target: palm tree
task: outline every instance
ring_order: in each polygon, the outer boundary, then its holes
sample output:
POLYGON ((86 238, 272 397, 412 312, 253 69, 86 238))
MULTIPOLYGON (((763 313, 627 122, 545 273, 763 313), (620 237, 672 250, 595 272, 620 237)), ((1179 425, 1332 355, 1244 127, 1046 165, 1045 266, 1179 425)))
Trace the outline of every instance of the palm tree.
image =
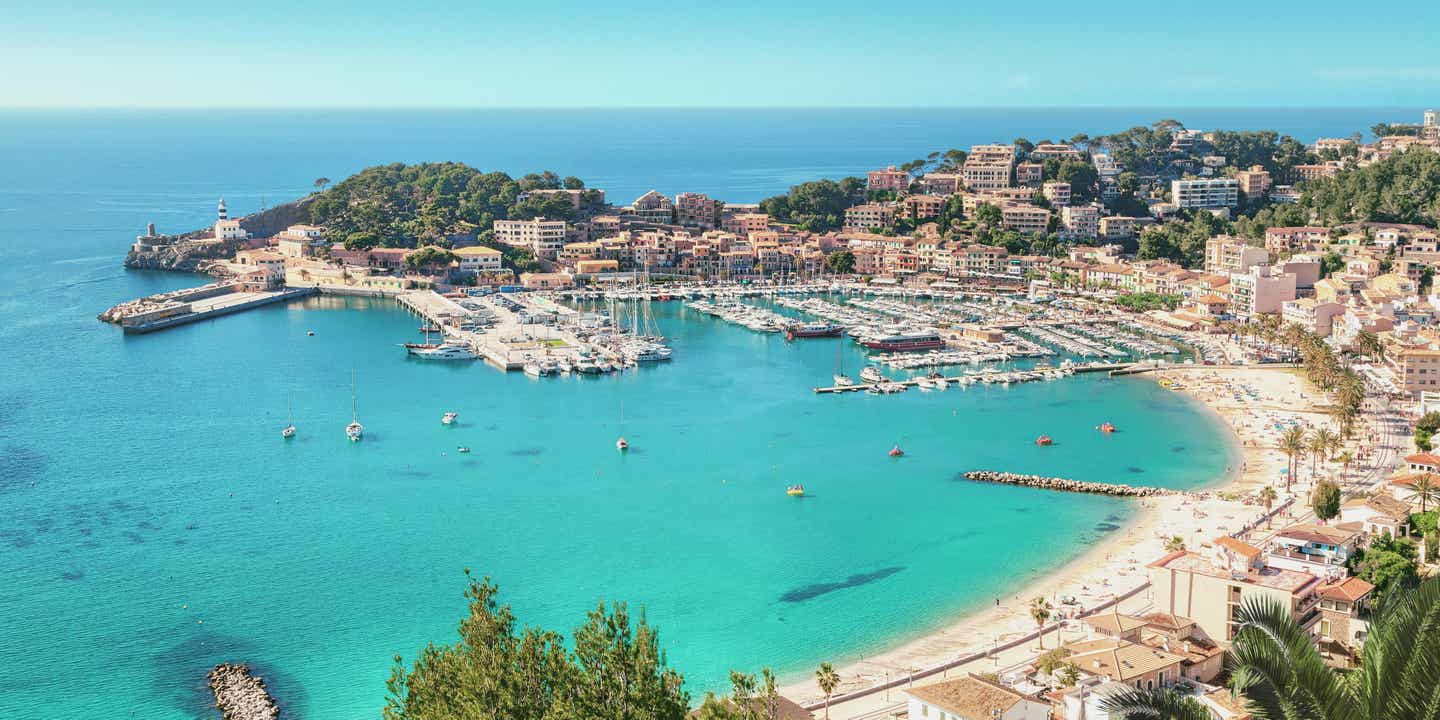
MULTIPOLYGON (((1247 711, 1264 720, 1405 720, 1440 717, 1435 691, 1440 682, 1440 630, 1435 623, 1440 611, 1440 577, 1431 577, 1415 589, 1398 588, 1388 592, 1373 611, 1360 662, 1361 671, 1340 674, 1327 667, 1310 634, 1295 621, 1290 606, 1268 598, 1250 598, 1241 605, 1236 618, 1240 625, 1225 663, 1231 670, 1231 691, 1246 700, 1247 711)), ((1128 689, 1116 692, 1101 702, 1113 717, 1129 720, 1197 720, 1208 716, 1199 701, 1168 690, 1128 689)))
POLYGON ((1278 446, 1281 451, 1286 454, 1288 461, 1286 483, 1286 492, 1290 493, 1291 483, 1298 469, 1298 462, 1297 458, 1302 457, 1306 450, 1306 437, 1305 430, 1298 426, 1292 426, 1283 433, 1278 446))
POLYGON ((830 662, 822 662, 815 674, 817 685, 824 695, 825 709, 825 719, 829 720, 829 707, 830 699, 841 680, 830 662))
POLYGON ((1426 513, 1431 502, 1440 503, 1440 484, 1437 484, 1433 475, 1427 472, 1417 476, 1412 489, 1407 498, 1412 502, 1418 501, 1421 506, 1421 514, 1426 513))
MULTIPOLYGON (((1259 498, 1265 507, 1267 515, 1270 514, 1274 501, 1279 497, 1273 486, 1265 485, 1259 492, 1259 498)), ((1271 517, 1267 517, 1267 529, 1273 520, 1271 517)))
POLYGON ((1355 456, 1353 452, 1349 450, 1345 450, 1336 458, 1342 463, 1342 479, 1348 475, 1348 467, 1354 462, 1355 456))
POLYGON ((1043 631, 1045 622, 1051 617, 1053 608, 1048 601, 1042 596, 1038 596, 1032 600, 1029 606, 1029 614, 1035 621, 1039 630, 1038 637, 1040 648, 1044 649, 1043 638, 1043 631))
POLYGON ((1321 427, 1313 431, 1309 441, 1312 460, 1312 480, 1316 473, 1315 463, 1317 459, 1321 462, 1327 462, 1331 452, 1339 442, 1338 434, 1326 427, 1321 427))

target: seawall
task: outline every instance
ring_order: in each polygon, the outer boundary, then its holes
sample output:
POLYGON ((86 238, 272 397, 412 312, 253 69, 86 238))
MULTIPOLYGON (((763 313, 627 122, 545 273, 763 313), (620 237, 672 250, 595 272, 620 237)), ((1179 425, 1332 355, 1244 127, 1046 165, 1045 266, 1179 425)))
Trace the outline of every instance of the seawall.
POLYGON ((251 673, 248 665, 227 663, 216 666, 208 675, 209 685, 215 698, 215 707, 221 710, 224 720, 276 720, 281 716, 279 707, 266 688, 263 679, 251 673))
POLYGON ((1149 497, 1180 494, 1180 491, 1163 488, 1084 481, 1062 478, 983 470, 965 472, 964 477, 972 481, 1015 485, 1034 488, 1070 492, 1097 494, 1120 497, 1149 497))

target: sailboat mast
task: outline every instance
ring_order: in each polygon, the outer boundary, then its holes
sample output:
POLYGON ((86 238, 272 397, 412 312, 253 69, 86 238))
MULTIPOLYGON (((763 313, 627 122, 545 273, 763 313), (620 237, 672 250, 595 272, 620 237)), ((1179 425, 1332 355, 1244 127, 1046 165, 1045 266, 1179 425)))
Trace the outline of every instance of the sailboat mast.
POLYGON ((352 422, 358 422, 358 409, 356 395, 355 372, 352 368, 352 422))

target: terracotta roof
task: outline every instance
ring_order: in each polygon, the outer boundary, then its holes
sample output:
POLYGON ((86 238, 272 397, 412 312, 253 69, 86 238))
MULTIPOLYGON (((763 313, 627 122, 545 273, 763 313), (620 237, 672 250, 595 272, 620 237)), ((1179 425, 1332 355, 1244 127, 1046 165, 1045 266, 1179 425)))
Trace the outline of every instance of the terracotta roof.
POLYGON ((1067 644, 1063 646, 1074 653, 1067 659, 1084 672, 1094 675, 1105 675, 1122 682, 1168 667, 1182 663, 1185 657, 1146 645, 1117 639, 1106 639, 1067 644))
POLYGON ((1408 519, 1411 507, 1407 504, 1387 495, 1381 495, 1366 500, 1366 505, 1396 520, 1404 521, 1408 519))
POLYGON ((1440 474, 1425 472, 1418 472, 1399 475, 1391 478, 1389 482, 1390 485, 1409 487, 1415 486, 1418 480, 1422 477, 1428 477, 1434 486, 1440 487, 1440 474))
POLYGON ((1010 689, 970 676, 964 678, 912 688, 906 693, 920 700, 966 720, 989 720, 996 714, 1004 714, 1023 699, 1022 695, 1010 689))
POLYGON ((1124 633, 1146 625, 1146 621, 1141 618, 1113 612, 1109 613, 1102 613, 1084 618, 1084 623, 1099 630, 1112 633, 1124 633))
POLYGON ((1251 557, 1260 555, 1263 551, 1259 548, 1229 536, 1223 536, 1212 541, 1216 545, 1225 548, 1242 556, 1251 557))
POLYGON ((1345 544, 1355 539, 1357 533, 1336 527, 1306 523, 1287 527, 1276 533, 1276 537, 1283 537, 1305 541, 1326 544, 1345 544))
POLYGON ((1367 595, 1376 587, 1367 581, 1357 577, 1351 577, 1329 585, 1322 586, 1318 591, 1321 596, 1329 599, 1353 602, 1367 595))
POLYGON ((1414 454, 1404 457, 1406 463, 1417 463, 1431 465, 1440 466, 1440 456, 1426 452, 1414 454))
POLYGON ((1188 626, 1194 625, 1194 621, 1188 618, 1171 613, 1161 612, 1153 612, 1143 617, 1147 624, 1153 627, 1178 630, 1188 626))

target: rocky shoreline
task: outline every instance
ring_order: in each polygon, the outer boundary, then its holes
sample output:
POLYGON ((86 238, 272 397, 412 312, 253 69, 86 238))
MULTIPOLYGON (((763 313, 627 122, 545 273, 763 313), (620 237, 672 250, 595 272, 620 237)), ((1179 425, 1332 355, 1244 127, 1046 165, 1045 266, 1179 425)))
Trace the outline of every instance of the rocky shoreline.
POLYGON ((1015 485, 1034 488, 1070 492, 1097 494, 1120 497, 1151 497, 1181 494, 1179 491, 1162 488, 1084 481, 1055 477, 1050 477, 984 470, 966 471, 963 476, 971 481, 1015 485))
POLYGON ((208 675, 209 685, 215 697, 215 707, 221 710, 224 720, 278 720, 280 713, 279 706, 267 691, 263 679, 251 673, 248 665, 225 663, 216 666, 208 675))

